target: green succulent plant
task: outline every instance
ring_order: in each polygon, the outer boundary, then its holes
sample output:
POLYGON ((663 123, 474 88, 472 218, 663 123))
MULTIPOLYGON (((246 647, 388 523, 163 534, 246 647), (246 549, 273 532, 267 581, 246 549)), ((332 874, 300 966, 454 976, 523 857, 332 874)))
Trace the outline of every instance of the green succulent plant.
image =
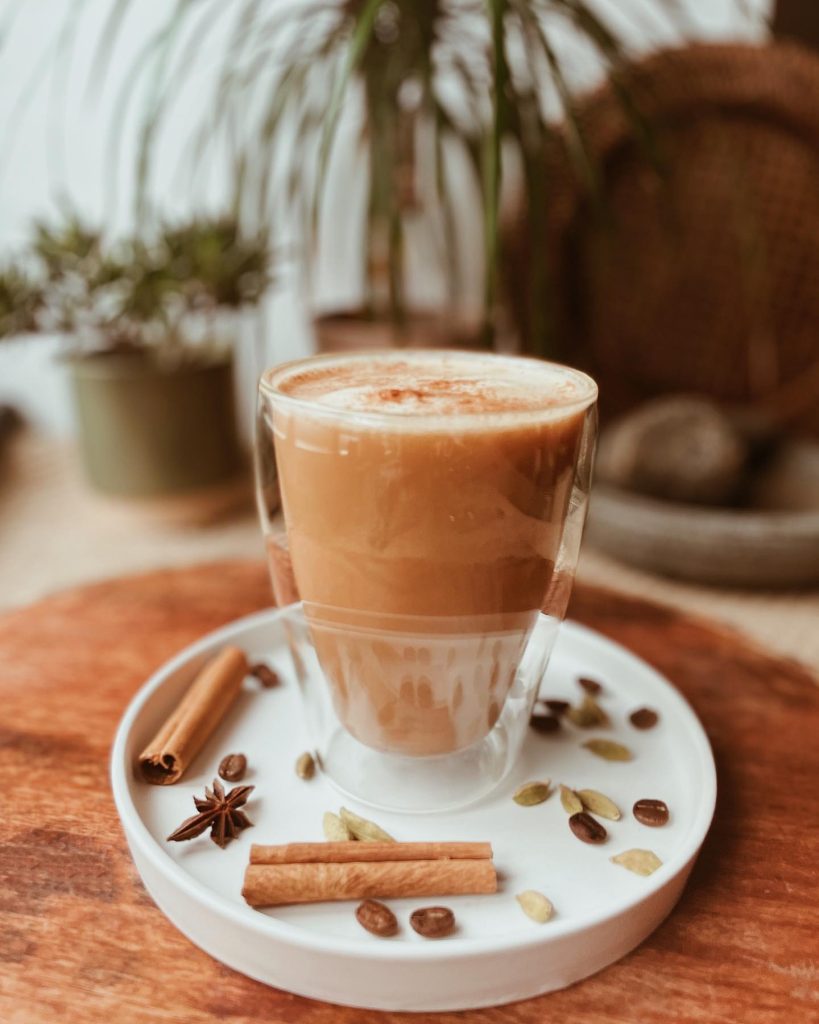
POLYGON ((38 317, 44 302, 42 284, 25 271, 12 265, 0 269, 0 339, 35 332, 38 327, 38 317))
POLYGON ((161 243, 166 255, 169 273, 177 282, 192 304, 224 306, 233 308, 258 303, 269 283, 269 255, 265 246, 241 235, 236 220, 226 217, 207 221, 195 221, 165 228, 162 234, 161 243))
POLYGON ((235 220, 229 217, 203 217, 158 226, 155 230, 108 243, 100 232, 71 215, 57 225, 35 223, 28 247, 0 275, 0 338, 28 332, 53 332, 68 336, 73 348, 148 347, 178 347, 185 344, 188 323, 191 317, 213 317, 220 312, 258 305, 272 280, 272 257, 266 234, 242 235, 235 220))

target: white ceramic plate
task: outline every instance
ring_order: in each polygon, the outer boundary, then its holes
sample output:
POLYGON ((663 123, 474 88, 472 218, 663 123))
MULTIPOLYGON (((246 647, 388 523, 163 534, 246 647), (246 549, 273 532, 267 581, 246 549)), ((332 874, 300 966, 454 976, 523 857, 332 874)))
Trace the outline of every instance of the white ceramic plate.
POLYGON ((393 815, 350 806, 380 823, 399 840, 490 840, 501 880, 497 895, 389 901, 401 923, 400 935, 384 941, 360 929, 351 902, 255 910, 246 906, 239 892, 251 842, 321 841, 321 814, 345 802, 321 776, 305 783, 294 774, 294 760, 308 745, 301 719, 300 699, 285 638, 288 618, 302 614, 297 605, 240 619, 188 647, 154 674, 131 702, 118 731, 112 755, 113 793, 136 866, 158 906, 187 937, 223 963, 267 984, 333 1003, 388 1010, 452 1010, 500 1004, 559 989, 601 970, 630 951, 655 929, 676 903, 711 822, 716 796, 715 770, 709 743, 693 711, 666 679, 620 646, 577 624, 565 623, 561 630, 540 695, 579 700, 578 675, 594 676, 606 685, 600 700, 614 721, 614 729, 580 731, 567 724, 559 734, 532 734, 513 773, 489 796, 464 810, 428 816, 393 815), (227 642, 241 646, 252 660, 266 660, 280 672, 283 686, 261 691, 250 680, 230 714, 178 785, 163 788, 144 784, 135 772, 136 757, 206 659, 227 642), (169 844, 163 839, 194 810, 191 798, 213 780, 220 758, 228 752, 245 752, 250 766, 245 782, 257 786, 246 809, 256 825, 222 851, 206 835, 185 843, 169 844), (556 793, 536 807, 519 807, 510 796, 520 782, 545 777, 578 788, 596 788, 614 799, 624 813, 619 822, 606 822, 609 840, 600 846, 584 845, 571 832, 556 793), (455 911, 459 929, 449 938, 431 942, 416 935, 408 925, 409 911, 428 903, 445 903, 455 911), (634 847, 653 849, 664 863, 651 877, 640 877, 609 861, 610 856, 634 847), (636 754, 632 763, 605 763, 580 746, 589 736, 607 736, 625 742, 636 754), (552 921, 537 925, 522 914, 514 895, 529 887, 546 893, 556 909, 552 921), (630 813, 635 799, 663 798, 671 810, 671 822, 661 829, 642 826, 630 813), (628 724, 628 713, 643 704, 659 711, 660 723, 644 733, 628 724))

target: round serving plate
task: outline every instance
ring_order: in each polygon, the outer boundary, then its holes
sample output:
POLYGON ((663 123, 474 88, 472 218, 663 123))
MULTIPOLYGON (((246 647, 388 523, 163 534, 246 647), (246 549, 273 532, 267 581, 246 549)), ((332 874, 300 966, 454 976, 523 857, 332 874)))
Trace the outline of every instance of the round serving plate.
POLYGON ((678 900, 711 821, 716 797, 715 767, 706 735, 690 707, 666 679, 622 647, 575 623, 563 624, 540 695, 579 701, 578 677, 592 676, 605 686, 599 700, 611 718, 612 728, 581 731, 566 722, 558 733, 530 735, 515 768, 493 793, 467 808, 442 815, 375 814, 339 795, 320 774, 308 782, 296 777, 293 761, 308 746, 293 662, 293 636, 304 636, 299 605, 242 618, 186 648, 151 677, 132 701, 119 727, 111 757, 114 797, 137 869, 158 906, 189 939, 223 963, 269 985, 335 1003, 382 1010, 453 1010, 500 1004, 562 988, 598 971, 628 953, 658 926, 678 900), (322 840, 322 814, 343 804, 377 821, 400 841, 486 840, 492 842, 500 887, 496 895, 390 900, 401 926, 397 936, 381 940, 360 929, 349 901, 253 910, 241 898, 242 879, 251 844, 322 840), (136 758, 206 660, 227 643, 242 647, 252 661, 265 660, 280 674, 281 686, 262 691, 250 680, 231 711, 177 785, 163 788, 144 783, 135 770, 136 758), (250 768, 244 781, 256 787, 246 808, 255 825, 222 851, 204 835, 187 843, 169 844, 164 838, 193 812, 192 796, 212 782, 222 755, 245 752, 250 768), (572 834, 556 792, 540 805, 522 808, 510 798, 520 782, 546 777, 577 788, 596 788, 612 798, 624 812, 621 821, 605 822, 610 838, 600 846, 585 845, 572 834), (411 910, 434 902, 449 905, 457 916, 458 930, 445 940, 424 940, 408 927, 411 910), (629 848, 652 849, 664 863, 650 877, 637 876, 609 860, 629 848), (540 889, 555 906, 553 919, 539 925, 522 914, 514 895, 526 889, 540 889), (664 828, 646 828, 630 814, 635 799, 665 799, 672 816, 664 828), (587 738, 605 736, 627 744, 635 758, 628 763, 604 762, 581 745, 587 738), (630 711, 648 705, 661 715, 657 727, 641 732, 629 724, 630 711))

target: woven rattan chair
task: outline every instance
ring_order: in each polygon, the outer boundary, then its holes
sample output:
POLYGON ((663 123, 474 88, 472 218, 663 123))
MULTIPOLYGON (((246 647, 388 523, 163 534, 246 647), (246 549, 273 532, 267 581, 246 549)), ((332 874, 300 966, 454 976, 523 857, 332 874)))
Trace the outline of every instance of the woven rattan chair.
POLYGON ((580 107, 589 147, 604 187, 603 216, 571 169, 565 150, 557 145, 547 168, 550 192, 548 223, 530 231, 527 210, 520 209, 510 235, 509 288, 518 326, 525 339, 529 332, 531 239, 544 246, 551 269, 552 292, 536 299, 549 304, 563 359, 586 368, 600 380, 603 412, 621 412, 654 395, 678 391, 705 393, 731 405, 750 406, 809 433, 819 433, 819 55, 793 44, 697 45, 656 55, 635 66, 625 82, 651 126, 660 156, 660 174, 609 87, 595 94, 580 107))

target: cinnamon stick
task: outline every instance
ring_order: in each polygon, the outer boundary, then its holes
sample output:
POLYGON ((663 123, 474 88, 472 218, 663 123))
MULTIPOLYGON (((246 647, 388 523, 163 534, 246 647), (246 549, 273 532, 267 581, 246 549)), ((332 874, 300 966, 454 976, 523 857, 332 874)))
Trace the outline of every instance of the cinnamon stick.
POLYGON ((280 845, 252 844, 250 854, 250 864, 330 863, 445 860, 492 860, 492 844, 484 842, 358 842, 342 841, 338 842, 296 843, 280 845))
POLYGON ((493 862, 486 858, 461 860, 383 861, 362 862, 249 864, 246 869, 242 894, 253 908, 288 904, 373 898, 432 897, 462 894, 489 894, 497 891, 497 879, 493 862))
POLYGON ((151 784, 168 785, 178 781, 234 701, 248 670, 248 664, 244 652, 229 645, 203 667, 175 709, 140 755, 138 760, 143 778, 151 784))

